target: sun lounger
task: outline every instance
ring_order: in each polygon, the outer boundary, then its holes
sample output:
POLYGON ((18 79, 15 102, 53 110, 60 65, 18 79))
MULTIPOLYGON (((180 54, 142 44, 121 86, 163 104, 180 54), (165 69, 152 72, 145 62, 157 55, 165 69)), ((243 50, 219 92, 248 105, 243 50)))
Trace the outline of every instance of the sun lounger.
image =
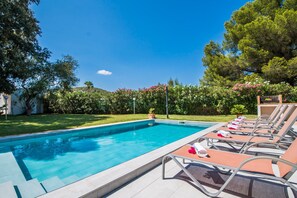
POLYGON ((264 116, 266 117, 259 116, 261 117, 259 117, 255 120, 247 120, 243 123, 248 124, 256 124, 260 122, 263 123, 268 123, 274 120, 275 118, 278 114, 280 110, 283 106, 282 104, 279 104, 273 111, 270 115, 269 117, 264 116))
POLYGON ((220 140, 219 141, 227 143, 230 147, 236 150, 240 151, 245 147, 249 145, 254 143, 259 144, 264 143, 262 144, 269 143, 274 143, 276 144, 282 142, 287 143, 285 142, 290 143, 290 141, 286 141, 285 135, 290 131, 297 118, 297 108, 295 108, 295 109, 289 118, 281 128, 276 134, 270 134, 270 136, 264 137, 257 136, 253 135, 254 136, 241 135, 231 134, 230 137, 222 137, 218 136, 216 132, 212 132, 208 133, 197 140, 199 141, 203 139, 207 140, 208 144, 213 146, 216 147, 214 141, 220 140), (237 149, 237 148, 233 146, 235 144, 241 144, 240 149, 237 149))
POLYGON ((248 135, 253 135, 254 133, 261 134, 272 134, 277 132, 288 118, 296 107, 293 105, 288 105, 288 106, 282 114, 276 123, 272 125, 268 125, 264 126, 254 127, 253 129, 249 128, 241 128, 233 130, 223 126, 223 127, 218 128, 217 130, 222 130, 229 131, 232 133, 240 133, 248 135))
MULTIPOLYGON (((276 122, 277 124, 277 120, 278 121, 285 111, 287 109, 288 105, 282 105, 278 110, 274 117, 273 119, 262 122, 264 121, 260 121, 255 122, 247 121, 243 121, 243 122, 239 124, 240 128, 241 129, 246 128, 247 130, 259 128, 269 128, 273 127, 276 122)), ((222 130, 224 130, 231 129, 227 126, 231 124, 235 121, 231 121, 224 126, 222 126, 222 130)))
MULTIPOLYGON (((277 112, 273 119, 265 121, 259 121, 254 123, 252 122, 244 122, 241 126, 245 128, 265 128, 272 127, 281 117, 285 111, 288 107, 290 105, 282 105, 280 109, 277 112)), ((291 104, 290 106, 292 106, 291 104)))
POLYGON ((297 138, 290 146, 283 155, 279 158, 268 156, 257 156, 235 153, 224 151, 209 149, 207 149, 208 157, 199 157, 198 155, 189 153, 188 150, 191 147, 188 145, 184 146, 173 152, 163 157, 162 164, 162 176, 165 180, 165 164, 167 159, 170 158, 182 169, 202 192, 209 196, 214 197, 218 196, 225 188, 236 174, 241 173, 245 173, 258 178, 259 179, 265 179, 277 181, 281 182, 284 184, 297 191, 296 187, 288 181, 291 176, 297 168, 297 156, 296 152, 297 148, 297 138), (214 167, 214 171, 219 171, 219 168, 229 169, 228 173, 232 172, 229 177, 223 185, 215 192, 211 192, 204 187, 182 164, 178 159, 185 160, 189 160, 193 163, 197 163, 212 166, 214 167), (279 174, 274 173, 272 166, 273 162, 275 164, 279 171, 279 174))

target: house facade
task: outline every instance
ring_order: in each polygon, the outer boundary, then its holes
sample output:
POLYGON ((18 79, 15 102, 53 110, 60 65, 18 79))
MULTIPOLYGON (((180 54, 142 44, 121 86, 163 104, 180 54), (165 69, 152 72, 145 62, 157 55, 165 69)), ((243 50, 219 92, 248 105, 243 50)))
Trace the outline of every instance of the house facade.
MULTIPOLYGON (((8 95, 1 93, 0 94, 0 106, 1 108, 4 104, 5 106, 5 96, 7 96, 7 113, 10 115, 16 115, 25 114, 26 110, 26 108, 24 100, 20 99, 21 91, 22 90, 18 90, 13 93, 14 94, 8 95)), ((43 99, 41 98, 35 98, 32 103, 33 103, 32 108, 32 114, 37 114, 42 113, 44 112, 43 107, 43 99)), ((6 112, 4 110, 0 110, 1 111, 4 113, 6 112)))

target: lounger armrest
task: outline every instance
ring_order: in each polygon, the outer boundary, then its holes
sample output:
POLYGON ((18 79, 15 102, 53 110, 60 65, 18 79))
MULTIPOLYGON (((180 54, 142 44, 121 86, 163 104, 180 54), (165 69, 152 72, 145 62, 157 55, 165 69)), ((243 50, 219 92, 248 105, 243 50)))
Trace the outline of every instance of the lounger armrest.
POLYGON ((262 144, 268 144, 277 146, 281 146, 281 144, 279 143, 275 143, 268 141, 265 141, 261 142, 256 142, 249 145, 244 148, 240 153, 244 154, 251 148, 257 145, 262 144))
POLYGON ((269 125, 270 123, 271 122, 264 120, 266 121, 260 121, 256 123, 257 126, 262 125, 269 125))
POLYGON ((271 161, 275 163, 277 162, 281 162, 294 168, 297 169, 297 164, 295 164, 289 161, 285 160, 281 158, 278 158, 270 156, 256 156, 251 158, 250 158, 243 161, 240 165, 235 171, 236 172, 240 170, 241 170, 242 167, 246 164, 252 161, 263 159, 273 160, 271 161))
POLYGON ((257 120, 259 121, 255 123, 255 125, 266 124, 266 125, 271 124, 271 121, 269 120, 257 120))
POLYGON ((271 134, 273 138, 277 137, 280 138, 281 141, 284 137, 285 136, 281 136, 277 134, 271 134))
POLYGON ((274 125, 272 125, 270 129, 273 130, 278 131, 276 130, 280 130, 280 128, 279 128, 274 125))
POLYGON ((272 131, 275 130, 273 127, 268 127, 270 128, 254 128, 251 134, 254 135, 252 134, 257 133, 257 131, 264 129, 268 130, 269 133, 272 134, 272 131))
MULTIPOLYGON (((200 137, 197 138, 195 142, 200 142, 204 140, 205 140, 209 139, 206 137, 204 137, 208 134, 204 135, 200 137)), ((211 132, 216 133, 219 132, 217 131, 219 130, 215 130, 211 132)))
POLYGON ((280 138, 281 141, 284 137, 285 136, 281 136, 277 134, 271 134, 273 133, 270 134, 272 139, 276 138, 276 137, 280 138))
POLYGON ((254 128, 259 129, 269 129, 273 127, 272 124, 261 124, 259 125, 258 125, 254 128))

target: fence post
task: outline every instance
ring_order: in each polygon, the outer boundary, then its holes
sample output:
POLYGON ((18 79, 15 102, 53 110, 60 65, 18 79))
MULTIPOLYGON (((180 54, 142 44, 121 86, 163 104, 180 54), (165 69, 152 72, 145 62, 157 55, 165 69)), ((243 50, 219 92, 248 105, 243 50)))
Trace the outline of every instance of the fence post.
POLYGON ((169 118, 168 109, 168 87, 166 84, 166 114, 167 120, 169 118))

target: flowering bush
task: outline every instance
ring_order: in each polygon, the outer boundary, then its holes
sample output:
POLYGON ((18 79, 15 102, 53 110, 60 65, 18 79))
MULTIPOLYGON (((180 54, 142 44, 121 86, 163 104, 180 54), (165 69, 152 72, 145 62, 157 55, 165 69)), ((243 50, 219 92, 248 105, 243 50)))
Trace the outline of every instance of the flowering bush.
POLYGON ((109 101, 110 112, 114 114, 126 114, 133 113, 133 99, 136 95, 136 91, 134 91, 130 89, 119 89, 110 94, 109 101))
POLYGON ((250 113, 256 113, 257 105, 256 98, 258 95, 262 95, 264 92, 264 86, 263 84, 245 83, 236 83, 232 89, 235 93, 237 97, 236 98, 238 103, 242 104, 247 108, 250 113))
MULTIPOLYGON (((262 81, 258 82, 236 83, 232 88, 220 87, 198 86, 188 85, 184 86, 180 85, 172 86, 168 87, 169 96, 168 100, 169 110, 169 114, 202 115, 229 114, 232 107, 236 104, 243 104, 250 114, 255 114, 257 111, 257 103, 256 96, 261 95, 275 95, 282 94, 285 102, 297 102, 297 88, 293 87, 286 83, 274 84, 262 81)), ((133 113, 133 98, 135 98, 136 108, 136 113, 141 113, 146 114, 150 108, 155 108, 156 114, 165 114, 166 110, 165 97, 166 99, 165 85, 159 85, 137 90, 125 89, 120 89, 107 95, 90 92, 86 93, 81 91, 79 92, 69 92, 62 94, 58 92, 48 99, 50 111, 64 113, 107 113, 120 114, 133 113)))

